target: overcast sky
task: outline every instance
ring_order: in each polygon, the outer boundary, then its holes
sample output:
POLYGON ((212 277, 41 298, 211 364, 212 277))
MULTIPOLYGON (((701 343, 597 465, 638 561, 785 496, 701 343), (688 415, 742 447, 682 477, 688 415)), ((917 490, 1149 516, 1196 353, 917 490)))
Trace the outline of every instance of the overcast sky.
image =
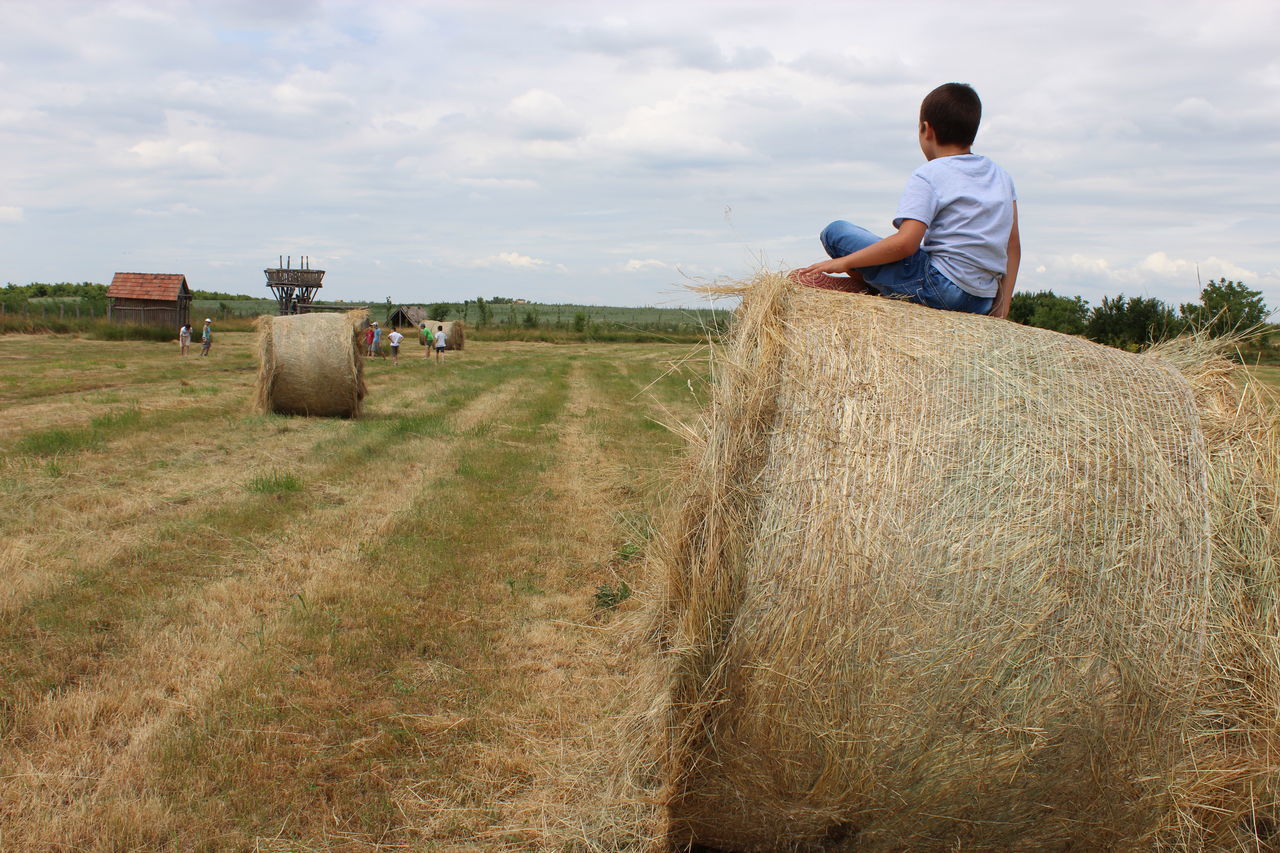
POLYGON ((0 0, 0 281, 110 281, 113 271, 184 272, 193 288, 266 294, 262 270, 284 254, 328 270, 321 298, 438 302, 504 294, 540 301, 631 305, 691 303, 678 289, 686 277, 748 277, 756 268, 804 266, 824 257, 815 235, 831 219, 846 218, 885 234, 907 175, 923 161, 914 134, 920 98, 942 81, 968 81, 980 91, 986 114, 974 150, 1000 161, 1018 185, 1024 252, 1019 288, 1083 296, 1092 302, 1113 293, 1155 296, 1175 304, 1196 298, 1196 278, 1243 280, 1280 308, 1280 4, 1269 0, 1053 2, 752 2, 745 0, 602 2, 285 2, 278 0, 71 2, 0 0))

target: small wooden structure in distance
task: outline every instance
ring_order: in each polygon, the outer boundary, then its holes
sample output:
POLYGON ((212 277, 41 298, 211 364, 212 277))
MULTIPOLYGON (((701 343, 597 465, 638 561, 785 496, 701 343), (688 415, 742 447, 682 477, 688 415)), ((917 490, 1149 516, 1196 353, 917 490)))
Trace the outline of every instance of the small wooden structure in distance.
POLYGON ((110 319, 112 323, 163 326, 176 329, 190 322, 190 306, 192 295, 184 275, 123 272, 116 272, 107 292, 110 319))
POLYGON ((418 328, 429 319, 426 309, 420 306, 408 305, 401 305, 388 315, 386 325, 391 328, 404 328, 411 327, 418 328))
POLYGON ((300 258, 300 268, 292 269, 290 256, 287 264, 282 256, 277 268, 268 268, 264 270, 268 287, 273 290, 277 302, 279 315, 302 314, 308 313, 312 310, 315 293, 321 288, 325 270, 310 270, 309 258, 304 256, 300 258))

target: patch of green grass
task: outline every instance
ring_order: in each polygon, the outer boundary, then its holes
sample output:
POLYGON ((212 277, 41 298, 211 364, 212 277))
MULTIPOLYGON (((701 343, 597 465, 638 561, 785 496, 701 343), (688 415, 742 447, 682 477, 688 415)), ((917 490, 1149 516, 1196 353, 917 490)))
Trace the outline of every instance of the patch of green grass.
POLYGON ((632 560, 639 556, 642 552, 642 547, 632 542, 627 542, 618 547, 615 553, 616 558, 620 561, 627 562, 632 560))
POLYGON ((26 435, 18 441, 15 448, 17 452, 35 456, 53 456, 72 453, 101 446, 104 440, 116 434, 130 431, 138 427, 142 421, 141 412, 135 408, 110 412, 93 418, 87 428, 55 428, 37 431, 26 435))
POLYGON ((301 491, 303 486, 301 480, 293 474, 288 472, 273 471, 258 475, 251 479, 246 487, 248 491, 263 494, 283 494, 301 491))
POLYGON ((604 610, 613 609, 631 596, 631 590, 625 581, 620 580, 617 585, 602 584, 598 586, 594 596, 596 609, 604 610))
POLYGON ((100 433, 109 432, 124 431, 137 426, 141 423, 142 418, 140 410, 135 408, 110 412, 91 419, 90 426, 92 430, 100 433))
POLYGON ((17 443, 16 450, 20 453, 36 456, 55 456, 60 454, 77 452, 101 444, 101 437, 90 430, 55 428, 34 432, 25 436, 17 443))

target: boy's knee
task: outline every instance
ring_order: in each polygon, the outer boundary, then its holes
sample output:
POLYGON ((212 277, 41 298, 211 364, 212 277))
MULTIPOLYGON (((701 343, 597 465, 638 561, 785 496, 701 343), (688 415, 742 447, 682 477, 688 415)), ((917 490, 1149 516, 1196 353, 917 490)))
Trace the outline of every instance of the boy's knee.
POLYGON ((824 249, 832 257, 838 257, 838 252, 835 247, 837 242, 850 226, 850 223, 842 220, 833 221, 823 229, 820 234, 820 242, 824 249))
POLYGON ((824 242, 833 237, 838 233, 848 227, 850 223, 843 220, 836 220, 827 225, 820 233, 820 237, 824 242))

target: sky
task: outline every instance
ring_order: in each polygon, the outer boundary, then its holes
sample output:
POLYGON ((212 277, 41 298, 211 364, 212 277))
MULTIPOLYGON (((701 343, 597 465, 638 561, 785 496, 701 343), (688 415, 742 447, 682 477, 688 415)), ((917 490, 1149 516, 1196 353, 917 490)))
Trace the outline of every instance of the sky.
POLYGON ((434 302, 506 295, 536 301, 636 306, 696 304, 689 282, 806 265, 825 258, 816 236, 831 219, 847 219, 886 235, 905 180, 923 161, 915 133, 920 99, 940 82, 969 82, 982 96, 985 116, 973 150, 999 161, 1017 185, 1023 252, 1018 289, 1082 296, 1094 305, 1106 295, 1153 296, 1175 305, 1197 298, 1197 280, 1234 279, 1262 291, 1269 306, 1280 308, 1280 3, 1263 0, 868 2, 706 0, 615 2, 210 0, 125 2, 0 0, 0 282, 109 281, 115 271, 184 273, 193 288, 268 296, 262 271, 284 255, 327 271, 320 299, 434 302))

